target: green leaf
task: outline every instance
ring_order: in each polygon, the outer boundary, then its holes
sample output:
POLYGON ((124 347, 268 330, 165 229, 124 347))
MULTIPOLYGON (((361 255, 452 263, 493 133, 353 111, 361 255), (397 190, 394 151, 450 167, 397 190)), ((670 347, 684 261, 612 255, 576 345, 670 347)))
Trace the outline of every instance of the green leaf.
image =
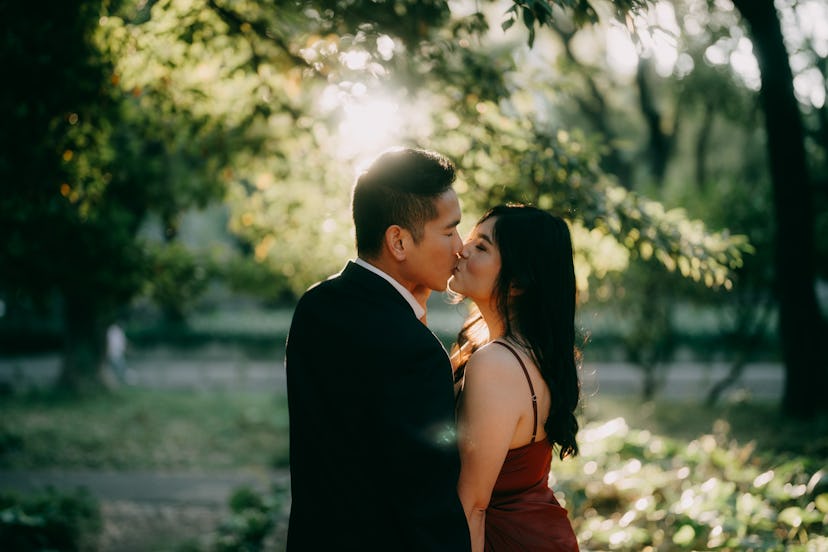
POLYGON ((792 506, 781 511, 778 516, 778 520, 794 528, 799 527, 802 523, 803 512, 801 508, 792 506))
POLYGON ((689 525, 684 525, 673 535, 673 541, 674 543, 682 546, 691 544, 695 537, 696 533, 693 527, 689 525))
POLYGON ((815 502, 817 509, 824 513, 828 513, 828 493, 823 493, 816 497, 815 502))
POLYGON ((534 26, 535 20, 535 15, 533 11, 528 8, 524 8, 522 13, 523 17, 523 22, 527 29, 532 30, 534 26))

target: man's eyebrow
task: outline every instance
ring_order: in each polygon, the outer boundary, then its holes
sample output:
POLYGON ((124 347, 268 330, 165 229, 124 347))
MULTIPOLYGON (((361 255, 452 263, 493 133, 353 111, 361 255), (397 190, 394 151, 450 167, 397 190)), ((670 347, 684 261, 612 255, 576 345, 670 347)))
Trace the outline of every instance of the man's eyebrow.
POLYGON ((452 229, 456 227, 461 223, 460 219, 458 219, 450 223, 445 226, 445 229, 452 229))

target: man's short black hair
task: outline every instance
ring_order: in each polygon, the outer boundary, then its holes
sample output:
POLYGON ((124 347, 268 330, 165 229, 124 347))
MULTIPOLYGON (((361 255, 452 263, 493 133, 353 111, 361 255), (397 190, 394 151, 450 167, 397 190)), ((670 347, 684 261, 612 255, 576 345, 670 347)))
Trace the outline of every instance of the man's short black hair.
POLYGON ((425 223, 437 217, 436 199, 450 189, 456 177, 455 168, 452 162, 438 153, 421 149, 401 148, 386 151, 376 158, 366 171, 359 175, 353 188, 352 211, 356 232, 356 244, 358 255, 365 258, 374 258, 380 254, 385 233, 389 226, 398 225, 411 232, 416 243, 422 238, 425 223))

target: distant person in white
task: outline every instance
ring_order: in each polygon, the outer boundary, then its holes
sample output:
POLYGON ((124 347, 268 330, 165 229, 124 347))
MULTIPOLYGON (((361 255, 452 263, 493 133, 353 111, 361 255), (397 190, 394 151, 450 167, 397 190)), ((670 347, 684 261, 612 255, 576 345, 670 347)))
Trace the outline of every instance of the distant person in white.
POLYGON ((113 323, 107 328, 106 337, 106 356, 108 364, 120 383, 127 383, 127 375, 125 355, 127 344, 126 336, 122 329, 117 323, 113 323))

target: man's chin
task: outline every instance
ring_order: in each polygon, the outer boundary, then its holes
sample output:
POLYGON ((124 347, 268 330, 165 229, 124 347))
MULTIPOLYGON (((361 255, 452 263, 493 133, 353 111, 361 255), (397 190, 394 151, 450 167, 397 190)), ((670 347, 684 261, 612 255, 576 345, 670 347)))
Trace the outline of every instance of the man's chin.
POLYGON ((438 283, 432 283, 429 288, 437 292, 443 292, 447 290, 451 277, 445 280, 442 280, 438 283))

